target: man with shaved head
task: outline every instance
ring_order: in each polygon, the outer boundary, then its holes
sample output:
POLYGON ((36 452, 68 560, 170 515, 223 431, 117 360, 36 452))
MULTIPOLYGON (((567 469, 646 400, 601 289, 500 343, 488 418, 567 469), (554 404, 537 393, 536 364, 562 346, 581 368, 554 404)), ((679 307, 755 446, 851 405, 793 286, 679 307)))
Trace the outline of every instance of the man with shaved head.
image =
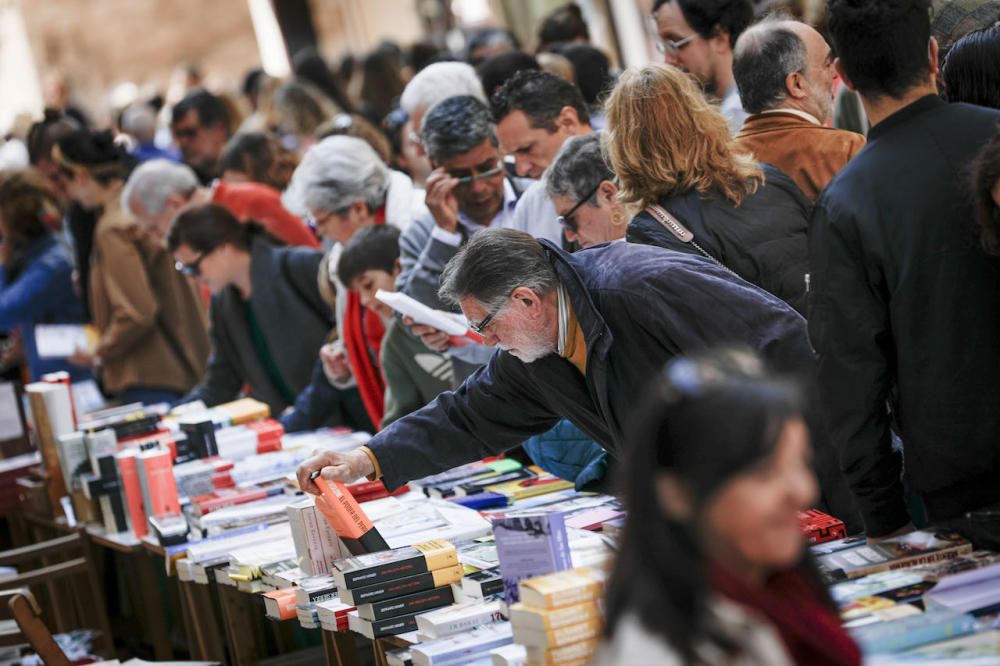
POLYGON ((788 174, 811 200, 815 201, 822 189, 865 144, 865 138, 855 133, 827 127, 832 114, 836 78, 830 46, 816 29, 794 20, 768 19, 749 28, 739 37, 734 51, 733 72, 744 108, 750 114, 736 138, 739 148, 754 155, 757 160, 774 165, 788 174))

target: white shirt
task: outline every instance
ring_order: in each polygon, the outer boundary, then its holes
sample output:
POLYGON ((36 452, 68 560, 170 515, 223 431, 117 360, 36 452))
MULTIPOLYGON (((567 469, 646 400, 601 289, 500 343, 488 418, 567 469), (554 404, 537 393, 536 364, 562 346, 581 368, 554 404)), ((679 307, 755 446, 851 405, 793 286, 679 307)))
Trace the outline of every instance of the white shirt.
POLYGON ((547 194, 545 178, 534 182, 526 189, 518 202, 509 228, 526 232, 539 239, 543 238, 555 243, 558 247, 562 247, 562 227, 557 220, 558 216, 551 199, 547 194))
POLYGON ((734 136, 739 132, 749 114, 744 111, 737 86, 734 82, 725 93, 722 98, 719 109, 721 113, 725 116, 730 126, 731 132, 734 136))

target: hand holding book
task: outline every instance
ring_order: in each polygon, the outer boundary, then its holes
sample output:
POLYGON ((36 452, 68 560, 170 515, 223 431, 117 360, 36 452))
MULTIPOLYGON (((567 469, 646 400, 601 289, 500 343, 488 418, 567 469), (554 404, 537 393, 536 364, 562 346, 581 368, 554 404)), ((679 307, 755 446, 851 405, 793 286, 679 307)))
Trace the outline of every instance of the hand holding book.
POLYGON ((314 480, 321 475, 324 479, 349 483, 374 474, 375 470, 372 460, 363 449, 359 448, 347 452, 317 451, 313 456, 302 463, 297 470, 297 477, 300 488, 304 491, 318 496, 321 492, 314 480))

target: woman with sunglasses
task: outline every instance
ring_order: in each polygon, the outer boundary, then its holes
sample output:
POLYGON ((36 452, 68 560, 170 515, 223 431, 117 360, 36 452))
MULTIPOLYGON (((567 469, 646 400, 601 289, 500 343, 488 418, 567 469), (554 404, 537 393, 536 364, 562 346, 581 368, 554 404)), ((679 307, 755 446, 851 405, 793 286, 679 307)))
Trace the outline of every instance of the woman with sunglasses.
POLYGON ((83 304, 73 285, 73 264, 69 250, 51 228, 62 217, 58 196, 41 173, 32 169, 0 171, 0 328, 7 329, 19 328, 31 381, 37 381, 42 374, 59 371, 69 371, 74 381, 89 378, 89 371, 67 363, 66 358, 41 358, 36 343, 36 326, 48 324, 80 324, 84 322, 83 304))
POLYGON ((195 286, 174 270, 172 258, 163 247, 120 209, 121 190, 133 164, 124 147, 117 144, 109 131, 77 130, 60 139, 53 151, 53 157, 66 182, 67 195, 86 209, 101 209, 94 235, 89 285, 93 323, 101 335, 95 352, 79 352, 69 362, 99 370, 106 391, 122 402, 172 402, 194 386, 203 373, 209 350, 205 309, 195 286))
POLYGON ((570 138, 565 142, 544 176, 547 192, 552 201, 567 239, 578 244, 582 248, 623 239, 626 233, 628 220, 623 206, 618 200, 618 189, 614 182, 615 177, 602 155, 601 134, 596 134, 570 138))
POLYGON ((705 256, 805 313, 808 262, 807 227, 812 205, 795 183, 783 172, 734 150, 727 121, 704 97, 693 79, 675 67, 656 64, 625 71, 607 101, 607 151, 611 168, 618 177, 620 202, 641 209, 628 226, 627 240, 705 256))
POLYGON ((752 352, 728 350, 672 361, 647 389, 638 409, 620 481, 629 514, 606 599, 606 639, 592 664, 695 664, 853 666, 860 663, 860 652, 845 631, 808 553, 798 514, 814 503, 818 487, 811 468, 811 449, 797 388, 768 376, 752 352))

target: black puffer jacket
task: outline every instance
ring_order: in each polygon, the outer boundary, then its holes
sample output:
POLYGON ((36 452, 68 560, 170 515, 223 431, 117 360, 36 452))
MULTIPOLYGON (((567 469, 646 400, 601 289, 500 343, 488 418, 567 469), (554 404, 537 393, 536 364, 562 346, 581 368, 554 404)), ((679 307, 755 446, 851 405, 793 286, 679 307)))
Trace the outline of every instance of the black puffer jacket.
MULTIPOLYGON (((662 198, 658 203, 694 234, 693 242, 742 278, 777 296, 804 315, 806 302, 806 275, 808 271, 808 250, 807 231, 812 205, 794 182, 784 173, 771 165, 761 164, 765 177, 764 183, 737 206, 717 192, 704 198, 696 191, 662 198)), ((646 211, 642 211, 630 221, 626 237, 629 242, 652 245, 694 254, 700 254, 696 247, 679 239, 665 228, 646 211)))

